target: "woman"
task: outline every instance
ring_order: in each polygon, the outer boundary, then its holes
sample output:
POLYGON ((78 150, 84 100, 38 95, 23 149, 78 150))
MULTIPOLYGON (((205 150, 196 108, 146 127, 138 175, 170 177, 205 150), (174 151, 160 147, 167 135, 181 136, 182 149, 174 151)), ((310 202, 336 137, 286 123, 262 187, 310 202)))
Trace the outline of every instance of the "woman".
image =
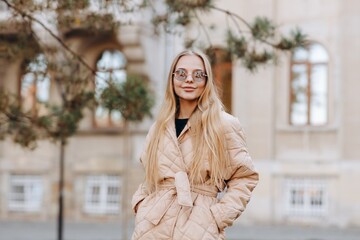
POLYGON ((224 112, 217 94, 210 64, 206 56, 200 52, 192 50, 182 51, 174 60, 169 73, 165 98, 157 120, 150 129, 146 141, 146 146, 141 158, 146 174, 145 180, 134 194, 132 201, 132 206, 135 213, 135 228, 132 239, 176 239, 197 240, 224 239, 224 229, 232 224, 244 210, 258 181, 258 177, 246 148, 243 132, 238 119, 224 112))

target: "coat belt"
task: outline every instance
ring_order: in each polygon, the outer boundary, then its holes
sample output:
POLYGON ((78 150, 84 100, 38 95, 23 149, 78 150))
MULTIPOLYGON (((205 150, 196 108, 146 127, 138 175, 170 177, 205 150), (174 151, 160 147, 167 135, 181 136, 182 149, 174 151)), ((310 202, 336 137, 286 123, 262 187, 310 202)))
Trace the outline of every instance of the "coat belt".
MULTIPOLYGON (((217 197, 218 192, 219 192, 217 187, 209 185, 203 184, 199 184, 190 186, 190 184, 188 189, 187 187, 185 191, 194 192, 203 195, 211 197, 217 197)), ((177 191, 177 195, 181 194, 178 190, 178 188, 179 190, 181 185, 185 185, 182 180, 187 181, 188 181, 188 178, 184 179, 177 178, 178 175, 175 175, 175 178, 167 178, 162 181, 161 182, 159 187, 160 189, 164 189, 175 188, 177 191)), ((184 172, 178 172, 177 174, 181 173, 181 174, 185 173, 187 178, 187 174, 184 172)))
POLYGON ((193 203, 191 192, 197 193, 203 195, 211 197, 216 197, 218 192, 217 187, 213 186, 202 184, 204 185, 195 185, 190 187, 188 180, 187 174, 184 172, 178 172, 175 176, 175 178, 168 178, 162 181, 159 187, 161 193, 154 196, 154 202, 152 205, 152 209, 157 209, 148 212, 145 217, 149 221, 156 225, 157 225, 170 207, 175 200, 177 195, 177 201, 179 205, 183 206, 192 207, 193 203))

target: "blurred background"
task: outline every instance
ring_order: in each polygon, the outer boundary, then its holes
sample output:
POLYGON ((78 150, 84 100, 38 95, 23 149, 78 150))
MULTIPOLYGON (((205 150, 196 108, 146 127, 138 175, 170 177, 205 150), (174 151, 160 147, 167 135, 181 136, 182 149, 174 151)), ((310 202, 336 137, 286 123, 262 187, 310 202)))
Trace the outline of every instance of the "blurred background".
POLYGON ((0 240, 88 239, 108 240, 130 239, 133 226, 133 215, 130 204, 131 196, 144 178, 144 172, 139 160, 147 131, 153 122, 163 98, 171 61, 178 52, 189 46, 201 48, 209 54, 221 97, 227 111, 240 119, 246 134, 249 151, 260 174, 260 181, 245 212, 227 232, 228 239, 257 240, 332 240, 360 239, 360 106, 358 66, 360 59, 360 0, 226 0, 142 1, 70 0, 56 1, 36 0, 20 1, 0 0, 0 137, 0 240))

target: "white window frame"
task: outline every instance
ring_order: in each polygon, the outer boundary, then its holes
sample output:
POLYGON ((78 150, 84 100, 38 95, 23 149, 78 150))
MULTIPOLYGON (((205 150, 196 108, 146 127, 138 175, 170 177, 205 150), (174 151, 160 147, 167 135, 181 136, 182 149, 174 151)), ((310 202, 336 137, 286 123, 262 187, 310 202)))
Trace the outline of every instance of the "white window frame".
POLYGON ((302 217, 322 217, 327 215, 328 211, 328 187, 327 180, 322 178, 308 177, 288 177, 285 181, 285 192, 286 214, 287 216, 302 217))
POLYGON ((8 198, 8 208, 10 211, 29 212, 37 212, 41 211, 43 203, 43 199, 44 185, 42 177, 39 175, 10 175, 9 181, 8 198), (18 193, 16 190, 16 186, 23 190, 18 193))
POLYGON ((115 175, 90 175, 86 177, 85 188, 85 197, 84 212, 91 214, 118 214, 120 210, 121 202, 121 198, 122 182, 120 177, 115 175), (96 194, 94 189, 98 189, 96 194))

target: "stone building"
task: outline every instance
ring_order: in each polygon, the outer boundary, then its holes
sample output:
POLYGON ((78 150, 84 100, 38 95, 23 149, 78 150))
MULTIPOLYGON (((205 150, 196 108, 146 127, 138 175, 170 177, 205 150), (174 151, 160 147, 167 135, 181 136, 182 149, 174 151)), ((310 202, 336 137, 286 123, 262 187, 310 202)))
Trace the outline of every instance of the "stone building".
MULTIPOLYGON (((312 1, 290 0, 223 0, 214 2, 219 8, 231 10, 250 22, 257 16, 266 16, 274 20, 284 33, 298 25, 311 39, 309 47, 280 56, 279 65, 262 67, 254 74, 250 73, 241 66, 240 62, 226 62, 213 68, 223 91, 223 99, 227 109, 241 121, 246 133, 249 150, 260 173, 260 182, 247 209, 239 223, 248 224, 308 224, 322 226, 332 225, 344 227, 360 225, 360 195, 357 191, 357 184, 360 180, 360 115, 357 72, 356 64, 360 61, 360 28, 360 2, 355 0, 316 0, 312 1)), ((122 209, 127 209, 129 197, 143 178, 143 172, 138 160, 147 130, 153 120, 148 119, 139 124, 131 124, 130 139, 125 138, 117 115, 104 115, 99 108, 97 113, 87 113, 76 136, 71 138, 66 149, 65 193, 66 219, 77 221, 106 221, 119 220, 124 213, 122 209)), ((121 27, 115 36, 88 36, 71 29, 63 35, 76 51, 82 55, 88 64, 96 68, 115 69, 120 77, 127 72, 137 72, 147 76, 157 94, 157 105, 154 109, 155 115, 163 95, 168 68, 173 56, 183 48, 186 37, 199 36, 199 41, 206 41, 206 35, 199 33, 199 25, 182 29, 183 36, 164 34, 156 36, 150 35, 145 17, 140 17, 133 26, 121 27), (119 64, 115 66, 102 65, 110 60, 119 64)), ((57 213, 57 193, 59 157, 59 146, 46 142, 41 142, 35 151, 23 150, 8 139, 0 143, 0 219, 14 219, 49 220, 54 219, 57 213)), ((21 71, 21 59, 10 63, 2 61, 0 86, 22 94, 25 90, 20 86, 25 80, 26 73, 21 71)), ((224 49, 225 33, 228 20, 224 14, 214 11, 209 15, 200 16, 204 25, 218 26, 208 33, 213 45, 219 49, 224 49)), ((5 8, 0 8, 0 19, 4 21, 6 14, 5 8)))

